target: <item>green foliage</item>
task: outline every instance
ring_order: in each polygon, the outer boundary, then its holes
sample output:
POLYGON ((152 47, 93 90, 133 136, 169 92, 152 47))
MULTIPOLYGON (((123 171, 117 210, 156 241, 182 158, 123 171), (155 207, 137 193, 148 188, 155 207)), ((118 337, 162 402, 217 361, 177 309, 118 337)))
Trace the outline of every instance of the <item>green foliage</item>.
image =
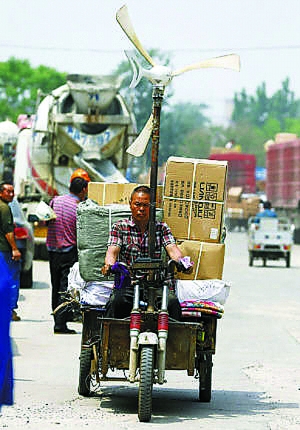
POLYGON ((206 109, 206 105, 197 105, 190 103, 179 103, 162 112, 161 119, 161 128, 160 153, 159 160, 160 164, 164 163, 170 155, 190 157, 198 157, 201 152, 208 153, 205 149, 207 144, 201 133, 205 134, 202 130, 209 121, 209 119, 202 113, 206 109))
POLYGON ((280 128, 278 131, 284 131, 286 124, 286 120, 289 118, 299 117, 300 113, 300 101, 295 99, 294 93, 289 88, 289 79, 287 78, 282 83, 282 87, 270 97, 267 97, 265 81, 257 88, 255 96, 249 96, 243 88, 240 94, 236 93, 234 97, 234 108, 232 116, 232 120, 235 122, 245 121, 256 126, 260 127, 264 126, 266 122, 269 118, 273 118, 278 121, 280 128))
POLYGON ((300 100, 296 100, 294 94, 289 87, 289 80, 287 77, 282 83, 282 87, 268 98, 266 90, 266 84, 262 83, 257 89, 254 96, 248 95, 244 88, 239 94, 235 94, 234 101, 234 108, 232 117, 233 125, 226 130, 233 134, 237 143, 241 145, 243 152, 247 152, 255 154, 257 159, 257 165, 261 166, 265 166, 265 155, 264 144, 268 139, 273 139, 277 133, 284 132, 288 132, 300 134, 300 100))
POLYGON ((59 72, 52 68, 40 65, 36 68, 32 68, 28 60, 20 60, 12 57, 6 62, 0 63, 0 120, 4 120, 8 118, 15 122, 19 114, 33 114, 35 110, 38 89, 42 89, 43 93, 48 93, 62 84, 66 82, 66 74, 59 72))

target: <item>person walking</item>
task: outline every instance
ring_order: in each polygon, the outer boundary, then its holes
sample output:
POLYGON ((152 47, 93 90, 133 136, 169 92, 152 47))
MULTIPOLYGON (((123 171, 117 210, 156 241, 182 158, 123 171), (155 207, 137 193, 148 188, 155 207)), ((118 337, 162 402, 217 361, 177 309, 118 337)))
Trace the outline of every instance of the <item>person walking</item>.
POLYGON ((2 182, 0 185, 0 253, 7 265, 11 276, 12 282, 11 309, 13 321, 19 321, 21 318, 17 313, 19 293, 20 283, 21 257, 21 253, 17 247, 14 235, 14 225, 13 216, 9 204, 14 199, 14 186, 8 183, 2 182))
MULTIPOLYGON (((76 177, 70 182, 69 193, 65 195, 55 197, 50 201, 50 205, 56 214, 56 218, 49 221, 46 243, 48 251, 49 259, 50 275, 52 287, 52 298, 51 303, 53 311, 66 300, 62 296, 66 293, 68 284, 68 276, 70 269, 78 260, 76 227, 76 216, 77 206, 79 202, 86 199, 88 187, 88 182, 81 177, 76 177)), ((54 333, 61 334, 75 334, 76 330, 72 330, 67 327, 67 322, 72 320, 72 312, 64 308, 60 308, 54 315, 54 333)))
MULTIPOLYGON (((149 253, 149 228, 150 206, 150 188, 146 186, 138 186, 132 191, 130 202, 131 218, 120 220, 112 226, 108 241, 108 246, 104 264, 101 270, 103 275, 108 275, 112 266, 118 261, 124 263, 130 267, 137 257, 147 257, 149 253)), ((130 282, 124 289, 114 288, 113 293, 107 305, 107 316, 117 318, 124 318, 130 315, 133 304, 133 287, 130 282)), ((162 222, 156 221, 156 235, 155 258, 160 259, 162 255, 162 248, 164 248, 170 258, 178 262, 183 258, 182 252, 176 244, 170 229, 166 223, 162 222)), ((169 289, 168 310, 171 317, 179 320, 181 316, 181 310, 179 302, 175 294, 174 285, 171 279, 169 281, 169 289)))

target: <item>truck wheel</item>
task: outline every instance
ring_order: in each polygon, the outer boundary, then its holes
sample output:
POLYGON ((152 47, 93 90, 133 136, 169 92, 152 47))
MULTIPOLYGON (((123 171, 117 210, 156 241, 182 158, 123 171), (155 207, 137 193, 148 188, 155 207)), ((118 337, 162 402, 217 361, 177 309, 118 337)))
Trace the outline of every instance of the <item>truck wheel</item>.
POLYGON ((290 268, 290 252, 289 252, 286 257, 286 267, 289 268, 290 268))
POLYGON ((208 354, 203 354, 203 358, 202 356, 200 360, 199 379, 199 401, 202 402, 210 402, 211 398, 212 384, 212 365, 213 367, 212 358, 212 354, 210 353, 206 353, 208 354))
POLYGON ((140 366, 140 379, 138 397, 138 417, 141 422, 149 422, 151 418, 152 412, 152 399, 153 377, 154 355, 154 350, 153 346, 147 346, 142 347, 141 351, 140 366))
POLYGON ((89 349, 81 349, 80 360, 79 380, 78 391, 79 395, 81 395, 85 397, 87 397, 91 395, 90 385, 91 377, 91 365, 93 354, 93 352, 91 348, 87 348, 89 349))
POLYGON ((249 266, 252 267, 253 265, 254 258, 252 252, 249 252, 249 266))
POLYGON ((31 268, 27 271, 21 271, 20 276, 20 288, 32 288, 33 278, 32 270, 33 270, 31 265, 31 268))

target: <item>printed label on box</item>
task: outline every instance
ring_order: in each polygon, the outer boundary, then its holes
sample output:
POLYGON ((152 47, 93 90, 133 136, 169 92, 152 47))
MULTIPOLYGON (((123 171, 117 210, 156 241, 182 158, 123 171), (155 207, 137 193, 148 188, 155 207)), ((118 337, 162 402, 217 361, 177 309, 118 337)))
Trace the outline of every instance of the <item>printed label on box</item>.
POLYGON ((210 239, 218 239, 218 229, 216 228, 211 228, 210 235, 210 239))

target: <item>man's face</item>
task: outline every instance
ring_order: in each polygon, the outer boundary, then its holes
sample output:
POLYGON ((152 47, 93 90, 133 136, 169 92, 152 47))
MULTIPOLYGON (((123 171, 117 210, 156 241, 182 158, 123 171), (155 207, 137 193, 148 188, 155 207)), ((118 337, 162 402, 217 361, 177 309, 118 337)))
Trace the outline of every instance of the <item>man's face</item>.
POLYGON ((3 191, 0 191, 0 198, 4 201, 8 203, 12 201, 14 197, 14 189, 13 185, 5 184, 3 188, 3 191))
POLYGON ((132 197, 132 199, 130 203, 130 206, 133 218, 136 222, 148 223, 149 219, 150 207, 150 195, 146 194, 142 192, 136 192, 132 197))

